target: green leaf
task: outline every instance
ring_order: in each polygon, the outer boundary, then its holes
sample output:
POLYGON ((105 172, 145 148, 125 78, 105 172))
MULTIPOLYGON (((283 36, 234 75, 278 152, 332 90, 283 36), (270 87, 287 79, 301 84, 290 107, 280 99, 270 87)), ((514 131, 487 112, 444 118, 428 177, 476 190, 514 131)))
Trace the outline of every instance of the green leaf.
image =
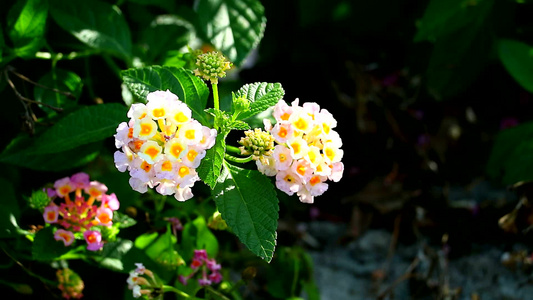
POLYGON ((216 138, 215 145, 210 149, 206 150, 206 156, 202 160, 200 165, 197 169, 198 174, 201 179, 212 189, 214 189, 217 183, 218 178, 219 178, 224 158, 226 144, 225 143, 225 134, 218 134, 216 138))
POLYGON ((231 129, 240 130, 248 130, 250 129, 250 125, 243 121, 237 120, 233 122, 232 122, 230 127, 231 129))
POLYGON ((32 255, 33 259, 40 261, 49 261, 54 260, 69 251, 72 247, 66 247, 62 241, 58 241, 54 240, 53 227, 51 226, 43 228, 37 232, 34 239, 32 249, 32 255))
POLYGON ((266 23, 266 19, 264 13, 264 8, 259 0, 198 0, 197 10, 199 17, 199 30, 207 41, 227 56, 234 64, 239 65, 243 62, 251 51, 256 47, 263 36, 266 23))
POLYGON ((101 147, 100 143, 94 143, 75 148, 66 151, 55 153, 41 154, 33 152, 34 144, 34 139, 24 135, 21 135, 13 139, 0 156, 0 162, 27 168, 34 170, 47 171, 59 171, 71 169, 86 164, 95 159, 98 155, 101 147))
POLYGON ((119 226, 117 226, 121 229, 127 228, 135 225, 137 222, 136 220, 132 218, 125 214, 115 211, 113 215, 113 222, 115 223, 119 223, 119 226))
POLYGON ((20 57, 27 58, 31 57, 44 45, 44 39, 45 27, 48 14, 49 5, 47 0, 27 0, 17 2, 9 12, 8 20, 11 21, 8 25, 8 34, 13 43, 15 54, 20 57))
POLYGON ((125 106, 114 103, 89 106, 73 112, 60 120, 53 126, 42 134, 35 142, 35 147, 32 149, 34 153, 42 154, 47 153, 55 153, 72 149, 87 144, 105 139, 110 137, 115 133, 119 123, 127 119, 127 111, 125 106))
POLYGON ((279 207, 275 192, 270 179, 259 172, 254 170, 247 170, 225 163, 219 182, 213 192, 217 207, 227 224, 242 242, 255 254, 268 262, 272 259, 275 250, 277 233, 276 234, 279 207))
POLYGON ((280 83, 271 83, 259 82, 257 83, 247 84, 242 87, 236 92, 235 97, 246 97, 251 103, 248 111, 244 112, 239 115, 238 119, 241 120, 251 117, 264 111, 276 104, 280 100, 284 97, 285 92, 280 83))
POLYGON ((493 0, 481 0, 477 1, 461 0, 432 0, 428 5, 418 28, 418 31, 414 38, 415 42, 426 40, 437 40, 441 37, 470 26, 473 22, 477 22, 488 15, 487 11, 493 6, 493 0))
POLYGON ((59 26, 73 35, 79 40, 88 46, 127 60, 129 60, 131 56, 132 47, 130 31, 126 21, 118 7, 96 0, 73 1, 67 0, 50 0, 51 4, 51 16, 59 26))
POLYGON ((3 178, 0 178, 0 189, 2 192, 2 210, 0 210, 0 238, 12 237, 17 235, 18 224, 17 220, 20 216, 20 211, 14 189, 12 184, 3 178))
POLYGON ((160 64, 166 57, 168 51, 177 51, 187 46, 195 37, 195 31, 194 26, 184 19, 178 16, 172 15, 161 15, 156 17, 150 26, 142 32, 140 43, 143 45, 143 52, 145 55, 144 63, 160 64), (169 38, 160 38, 163 36, 167 36, 169 38))
POLYGON ((205 249, 207 252, 209 257, 214 257, 217 255, 219 247, 218 242, 216 238, 207 226, 205 219, 201 215, 191 222, 186 223, 183 230, 182 235, 182 240, 181 245, 183 248, 184 257, 188 262, 192 257, 194 249, 205 249))
POLYGON ((533 158, 531 155, 533 147, 533 122, 528 122, 518 126, 501 131, 496 137, 487 165, 486 170, 487 174, 494 179, 501 179, 504 184, 513 184, 522 181, 526 181, 533 180, 533 158))
POLYGON ((152 67, 134 68, 122 71, 123 81, 137 97, 144 100, 148 93, 159 90, 169 90, 178 96, 180 100, 184 102, 190 107, 193 112, 193 117, 203 124, 207 124, 203 111, 206 106, 209 93, 209 89, 201 79, 193 75, 191 71, 181 68, 172 67, 150 66, 152 67))
MULTIPOLYGON (((37 86, 34 89, 34 99, 52 106, 65 109, 69 109, 73 108, 77 105, 76 101, 79 97, 81 93, 83 85, 81 78, 75 73, 60 69, 54 69, 42 76, 38 82, 42 86, 48 87, 47 89, 37 86), (62 93, 50 89, 60 90, 59 91, 71 93, 71 98, 62 93)), ((52 116, 58 114, 53 110, 40 104, 41 109, 48 113, 48 116, 52 116)))
POLYGON ((158 233, 156 232, 152 232, 154 233, 146 233, 141 235, 137 237, 134 243, 135 247, 139 248, 140 249, 144 249, 149 246, 152 242, 156 240, 158 236, 158 233))
POLYGON ((506 69, 517 82, 525 89, 532 93, 533 93, 533 51, 532 47, 519 41, 502 39, 498 41, 498 51, 499 57, 506 69))
POLYGON ((126 255, 131 249, 133 245, 133 242, 129 240, 117 240, 119 241, 105 243, 101 253, 97 255, 92 256, 98 264, 99 264, 103 267, 116 271, 124 271, 124 265, 122 261, 122 257, 126 255))

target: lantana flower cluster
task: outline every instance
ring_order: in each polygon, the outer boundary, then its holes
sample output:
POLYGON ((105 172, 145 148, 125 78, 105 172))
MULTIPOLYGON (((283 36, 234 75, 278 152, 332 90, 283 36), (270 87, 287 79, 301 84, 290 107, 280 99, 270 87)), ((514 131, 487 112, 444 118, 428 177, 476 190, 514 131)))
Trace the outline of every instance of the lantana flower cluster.
POLYGON ((205 249, 201 249, 199 250, 194 250, 194 254, 193 259, 190 266, 193 272, 186 276, 180 275, 178 280, 184 285, 186 285, 188 280, 194 276, 199 272, 201 272, 201 277, 197 279, 200 286, 208 286, 208 285, 220 283, 222 279, 222 276, 220 272, 221 268, 221 265, 217 263, 215 259, 209 259, 207 253, 205 249), (210 274, 208 276, 207 271, 209 270, 210 274))
POLYGON ((81 299, 83 296, 83 290, 85 286, 83 281, 79 275, 75 272, 68 268, 63 269, 58 269, 56 273, 57 278, 59 283, 58 285, 58 289, 61 290, 63 298, 68 299, 74 298, 75 299, 81 299))
POLYGON ((113 212, 119 208, 120 204, 115 194, 106 195, 108 188, 103 184, 97 181, 91 181, 88 174, 80 172, 75 174, 70 177, 66 177, 55 181, 54 188, 48 188, 46 191, 51 200, 49 204, 44 208, 43 218, 46 223, 59 225, 61 228, 57 229, 54 234, 55 240, 63 242, 65 246, 69 246, 74 242, 75 238, 74 233, 83 233, 84 238, 87 243, 87 250, 94 251, 100 250, 103 246, 102 235, 94 226, 101 226, 112 227, 113 212))
POLYGON ((163 195, 173 195, 179 201, 189 200, 193 195, 191 189, 195 182, 199 180, 196 169, 206 154, 206 150, 214 145, 217 131, 202 125, 196 120, 192 118, 192 111, 186 104, 180 101, 176 95, 168 91, 155 91, 147 95, 147 104, 133 104, 127 115, 131 121, 119 124, 115 138, 115 146, 121 150, 114 153, 115 166, 122 172, 128 170, 131 177, 129 181, 132 188, 141 193, 145 193, 148 188, 156 188, 157 192, 163 195))
POLYGON ((276 176, 276 184, 277 188, 289 195, 297 194, 303 203, 313 203, 315 197, 323 194, 328 188, 327 180, 338 182, 341 178, 345 167, 341 161, 343 156, 342 141, 338 133, 332 129, 336 127, 337 122, 331 113, 325 109, 321 109, 317 103, 304 103, 301 107, 297 98, 290 106, 282 99, 273 107, 273 116, 277 122, 273 126, 269 120, 264 120, 265 128, 274 138, 276 145, 270 155, 266 156, 267 160, 263 159, 255 161, 259 171, 268 176, 276 176))
POLYGON ((138 298, 143 295, 147 295, 151 294, 153 289, 159 286, 158 285, 154 276, 153 272, 148 269, 141 263, 135 263, 137 269, 130 271, 129 276, 127 280, 128 287, 132 292, 134 298, 138 298))

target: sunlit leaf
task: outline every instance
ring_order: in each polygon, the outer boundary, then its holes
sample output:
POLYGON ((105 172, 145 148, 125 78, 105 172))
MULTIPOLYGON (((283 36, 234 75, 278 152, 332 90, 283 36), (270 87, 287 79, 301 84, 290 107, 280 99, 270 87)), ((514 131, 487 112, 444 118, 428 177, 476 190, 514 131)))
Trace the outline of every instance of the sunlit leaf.
MULTIPOLYGON (((13 43, 15 55, 26 58, 32 57, 44 44, 44 35, 49 6, 47 0, 27 0, 15 2, 16 3, 9 12, 8 19, 8 34, 13 43)), ((1 47, 2 42, 0 42, 1 47)))
POLYGON ((184 102, 190 107, 193 112, 193 117, 205 125, 207 123, 203 111, 206 107, 209 90, 203 81, 199 78, 193 75, 191 71, 180 68, 170 67, 153 66, 149 67, 129 69, 122 72, 124 82, 139 99, 145 100, 148 93, 159 90, 169 90, 178 96, 180 100, 184 102))
POLYGON ((227 224, 240 240, 244 244, 255 254, 268 262, 272 259, 276 245, 278 212, 279 208, 274 188, 269 178, 255 170, 247 170, 225 163, 224 165, 221 177, 213 192, 217 207, 227 224))
POLYGON ((206 156, 203 158, 201 163, 197 170, 199 177, 208 185, 213 189, 217 183, 218 178, 219 178, 224 158, 226 144, 225 143, 225 136, 222 134, 217 135, 215 144, 212 148, 207 150, 206 156))
POLYGON ((249 110, 239 115, 238 119, 242 120, 253 116, 266 110, 274 105, 283 98, 285 92, 280 83, 273 83, 257 82, 259 83, 247 84, 245 85, 238 90, 235 95, 237 97, 244 97, 250 101, 250 105, 249 110))
POLYGON ((221 51, 226 56, 236 65, 240 65, 257 45, 262 38, 266 23, 266 19, 264 15, 264 8, 259 0, 198 0, 197 9, 199 20, 200 31, 203 35, 216 49, 221 51))
POLYGON ((73 1, 67 0, 50 0, 51 6, 50 12, 52 17, 59 26, 73 35, 79 40, 88 46, 116 56, 128 60, 131 56, 132 45, 130 31, 126 21, 118 7, 96 0, 73 1))

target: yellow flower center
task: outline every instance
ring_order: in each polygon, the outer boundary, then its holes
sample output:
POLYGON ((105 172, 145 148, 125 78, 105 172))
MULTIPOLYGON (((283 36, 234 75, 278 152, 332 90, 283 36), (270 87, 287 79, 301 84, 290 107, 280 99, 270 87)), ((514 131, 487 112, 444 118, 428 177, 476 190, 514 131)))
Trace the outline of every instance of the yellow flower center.
POLYGON ((161 109, 154 109, 152 112, 152 113, 155 118, 159 118, 164 116, 165 115, 165 111, 164 108, 159 108, 161 109))
POLYGON ((180 177, 183 177, 189 174, 190 172, 188 167, 184 166, 182 166, 181 168, 180 166, 178 173, 180 177))
POLYGON ((198 154, 199 153, 194 150, 190 150, 187 154, 187 156, 188 160, 193 161, 196 157, 198 154))
POLYGON ((158 149, 155 147, 149 147, 143 152, 152 158, 153 160, 159 153, 159 149, 158 149))
POLYGON ((189 129, 191 130, 187 130, 185 133, 185 137, 188 139, 192 139, 191 140, 195 138, 195 130, 193 129, 189 129))
POLYGON ((170 151, 173 156, 178 157, 179 157, 181 153, 184 149, 181 144, 175 144, 171 146, 171 150, 170 151))
POLYGON ((105 213, 101 213, 98 217, 98 219, 101 221, 99 222, 106 224, 104 223, 108 223, 112 220, 109 217, 109 215, 105 213))
POLYGON ((286 128, 281 127, 278 134, 281 138, 285 138, 286 137, 288 133, 286 128))
POLYGON ((152 128, 152 124, 146 124, 147 123, 139 125, 141 126, 140 135, 149 135, 151 133, 153 126, 152 128))
POLYGON ((161 166, 162 171, 171 171, 172 169, 172 163, 169 161, 165 161, 161 166))
POLYGON ((146 172, 148 173, 151 170, 152 166, 153 165, 151 165, 145 161, 143 161, 140 167, 142 169, 146 172))
POLYGON ((318 176, 314 176, 309 180, 311 181, 309 181, 312 186, 313 186, 321 182, 320 178, 318 176))
POLYGON ((178 112, 175 116, 174 119, 179 123, 183 123, 188 121, 188 117, 182 112, 178 112))

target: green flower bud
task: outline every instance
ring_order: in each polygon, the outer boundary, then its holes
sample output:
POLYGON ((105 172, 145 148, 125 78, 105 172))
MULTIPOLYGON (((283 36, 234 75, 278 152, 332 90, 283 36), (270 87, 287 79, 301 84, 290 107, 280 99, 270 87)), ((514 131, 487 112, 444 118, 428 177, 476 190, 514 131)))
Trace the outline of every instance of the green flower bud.
POLYGON ((41 211, 43 211, 45 207, 49 204, 51 200, 48 196, 47 193, 41 190, 37 190, 39 191, 34 191, 29 199, 29 203, 30 205, 33 209, 37 209, 41 211))
POLYGON ((194 70, 195 75, 202 77, 205 81, 209 80, 213 84, 218 84, 218 78, 222 78, 226 76, 226 72, 225 71, 230 69, 232 65, 223 55, 218 52, 208 52, 198 56, 197 59, 196 64, 198 68, 194 70))
POLYGON ((235 98, 234 97, 233 104, 234 110, 236 115, 248 110, 250 105, 250 102, 246 97, 242 96, 241 97, 235 98))
POLYGON ((226 222, 223 220, 219 211, 216 211, 209 219, 207 226, 212 229, 217 230, 224 230, 228 227, 226 222))
POLYGON ((256 129, 252 130, 245 131, 246 137, 241 138, 239 142, 242 146, 240 149, 242 155, 251 155, 254 160, 266 161, 265 156, 268 156, 272 154, 274 147, 274 138, 269 132, 263 131, 257 127, 256 129))

